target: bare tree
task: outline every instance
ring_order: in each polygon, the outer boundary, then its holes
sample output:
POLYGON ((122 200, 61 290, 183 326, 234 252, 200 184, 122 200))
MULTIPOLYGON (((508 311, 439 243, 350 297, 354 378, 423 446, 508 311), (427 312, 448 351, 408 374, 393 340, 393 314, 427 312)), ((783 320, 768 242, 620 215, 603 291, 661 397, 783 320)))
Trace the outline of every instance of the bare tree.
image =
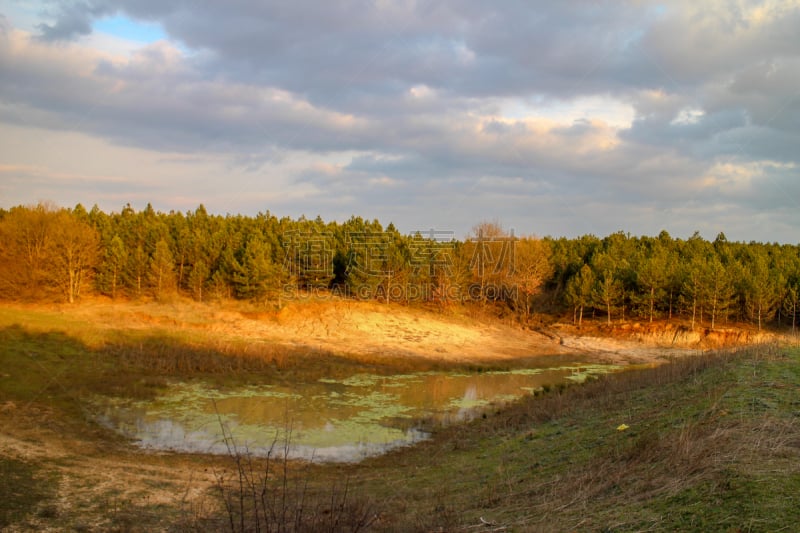
POLYGON ((532 299, 547 278, 552 275, 553 268, 550 262, 550 250, 548 244, 540 239, 526 237, 513 241, 512 282, 516 291, 518 307, 523 310, 526 318, 530 317, 532 299))
POLYGON ((13 209, 0 225, 0 239, 4 243, 0 250, 0 293, 7 297, 37 299, 54 296, 60 292, 71 303, 77 299, 96 263, 99 239, 96 230, 78 219, 68 210, 56 208, 49 204, 39 204, 34 207, 19 207, 13 209))
POLYGON ((513 237, 508 234, 497 221, 483 221, 474 226, 471 234, 465 243, 464 250, 471 257, 469 267, 478 293, 470 295, 479 298, 482 304, 486 304, 487 300, 496 298, 498 290, 512 273, 513 243, 513 237))
POLYGON ((53 230, 53 259, 54 269, 52 274, 64 293, 69 303, 73 303, 80 297, 81 291, 97 262, 99 238, 95 229, 73 217, 70 212, 63 210, 55 214, 55 222, 53 230))

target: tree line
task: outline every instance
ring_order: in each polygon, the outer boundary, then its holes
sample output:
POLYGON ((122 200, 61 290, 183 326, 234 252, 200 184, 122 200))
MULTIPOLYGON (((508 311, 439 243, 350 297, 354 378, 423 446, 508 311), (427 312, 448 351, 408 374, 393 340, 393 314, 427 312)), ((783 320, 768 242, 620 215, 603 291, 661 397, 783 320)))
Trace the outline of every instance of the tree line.
POLYGON ((615 233, 602 239, 592 236, 569 239, 551 240, 553 274, 547 285, 557 300, 571 309, 574 321, 580 323, 587 309, 600 314, 610 323, 612 317, 645 319, 681 317, 690 323, 692 328, 701 325, 712 328, 732 321, 749 322, 761 329, 766 324, 796 328, 800 287, 800 246, 752 242, 729 242, 722 232, 711 242, 704 239, 697 233, 685 240, 672 238, 665 230, 656 237, 635 237, 622 233, 615 233))
POLYGON ((88 211, 80 205, 70 209, 43 204, 0 210, 0 298, 75 302, 90 292, 114 298, 165 298, 178 293, 202 301, 232 298, 280 307, 286 299, 317 292, 380 302, 490 305, 516 314, 524 321, 535 312, 569 313, 577 325, 589 314, 606 320, 682 318, 694 326, 714 327, 732 321, 748 321, 759 328, 769 325, 796 327, 800 286, 800 246, 729 241, 720 233, 712 243, 697 234, 683 241, 663 232, 655 238, 618 233, 602 238, 590 235, 572 239, 537 238, 513 233, 496 222, 479 222, 467 237, 459 240, 452 232, 429 230, 404 235, 393 226, 355 216, 344 222, 277 217, 267 212, 253 216, 209 214, 202 205, 190 212, 157 212, 149 205, 139 212, 127 205, 119 212, 106 213, 95 206, 88 211))

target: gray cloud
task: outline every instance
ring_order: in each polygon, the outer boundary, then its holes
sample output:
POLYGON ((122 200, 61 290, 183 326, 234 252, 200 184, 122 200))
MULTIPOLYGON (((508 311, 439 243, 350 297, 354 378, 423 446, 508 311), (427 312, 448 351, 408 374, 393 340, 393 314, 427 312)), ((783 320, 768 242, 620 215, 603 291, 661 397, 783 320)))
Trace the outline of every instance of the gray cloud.
MULTIPOLYGON (((83 0, 46 4, 37 39, 29 40, 6 23, 0 35, 0 120, 16 126, 87 133, 120 145, 161 152, 209 154, 225 158, 229 168, 255 176, 241 185, 278 183, 278 178, 256 178, 266 171, 280 172, 296 191, 284 200, 297 209, 317 205, 324 215, 342 209, 361 213, 361 206, 414 220, 440 203, 451 218, 481 218, 497 212, 565 234, 585 230, 580 211, 599 216, 606 205, 609 230, 651 228, 664 215, 670 224, 705 224, 703 217, 736 225, 727 209, 750 214, 790 205, 800 161, 800 36, 800 7, 786 2, 675 2, 664 5, 611 2, 465 2, 278 1, 196 2, 185 0, 83 0), (170 41, 153 43, 127 57, 115 57, 84 44, 95 19, 115 13, 161 25, 170 41), (616 108, 577 110, 587 98, 615 104, 616 108), (332 208, 331 197, 346 207, 332 208)), ((777 209, 776 231, 786 231, 796 219, 777 209)))
POLYGON ((101 3, 86 1, 75 2, 69 1, 67 2, 54 2, 56 9, 54 13, 48 8, 42 13, 49 18, 56 19, 53 24, 41 23, 37 26, 40 32, 40 38, 45 41, 67 41, 83 35, 89 35, 92 31, 92 20, 108 13, 109 9, 101 3))

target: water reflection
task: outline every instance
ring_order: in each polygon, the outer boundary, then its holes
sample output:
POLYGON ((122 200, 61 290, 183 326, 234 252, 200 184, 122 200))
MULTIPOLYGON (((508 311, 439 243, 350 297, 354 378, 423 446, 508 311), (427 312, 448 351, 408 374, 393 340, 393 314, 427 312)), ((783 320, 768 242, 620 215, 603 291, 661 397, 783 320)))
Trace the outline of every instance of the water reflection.
POLYGON ((429 435, 419 427, 423 418, 429 423, 449 423, 469 420, 493 404, 511 401, 538 388, 570 380, 580 381, 591 375, 616 370, 612 365, 571 364, 550 368, 528 368, 500 372, 466 373, 432 372, 384 376, 359 373, 341 381, 324 379, 313 383, 301 383, 291 387, 265 385, 245 387, 228 391, 217 390, 200 383, 177 383, 170 387, 168 393, 151 402, 105 400, 100 406, 100 421, 134 439, 144 448, 205 453, 228 453, 230 445, 257 455, 281 455, 288 440, 290 457, 326 461, 356 461, 425 439, 429 435), (226 441, 224 434, 233 438, 226 441))

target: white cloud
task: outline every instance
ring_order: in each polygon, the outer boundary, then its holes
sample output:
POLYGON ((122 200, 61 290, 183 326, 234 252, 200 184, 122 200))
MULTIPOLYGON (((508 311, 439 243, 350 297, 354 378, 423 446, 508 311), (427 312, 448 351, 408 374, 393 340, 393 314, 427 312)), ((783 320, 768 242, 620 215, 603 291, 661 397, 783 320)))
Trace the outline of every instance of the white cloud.
POLYGON ((593 95, 566 100, 535 98, 510 98, 502 99, 499 104, 500 113, 503 118, 516 119, 545 119, 564 124, 571 124, 577 121, 588 121, 601 122, 613 127, 620 128, 629 127, 635 115, 635 111, 631 104, 617 98, 601 95, 593 95))
POLYGON ((701 109, 687 107, 680 110, 676 117, 669 123, 672 125, 682 125, 697 124, 706 113, 701 109))

